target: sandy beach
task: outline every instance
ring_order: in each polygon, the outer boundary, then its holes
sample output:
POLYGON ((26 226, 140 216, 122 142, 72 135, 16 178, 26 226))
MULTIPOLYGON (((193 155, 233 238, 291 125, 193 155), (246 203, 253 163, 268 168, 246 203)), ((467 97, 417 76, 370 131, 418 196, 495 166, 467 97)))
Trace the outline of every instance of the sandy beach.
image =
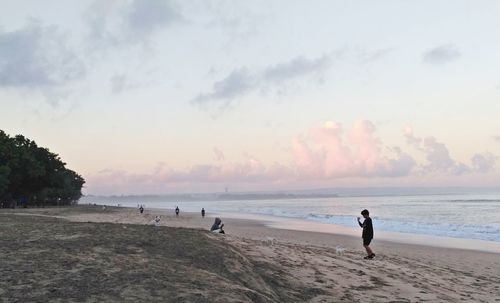
MULTIPOLYGON (((123 258, 123 263, 113 264, 126 275, 127 256, 140 263, 139 251, 160 241, 175 242, 168 247, 150 252, 148 264, 161 260, 166 263, 182 260, 194 252, 201 263, 178 268, 165 278, 180 283, 166 296, 158 277, 143 277, 144 281, 159 283, 157 290, 142 285, 141 280, 121 281, 132 286, 125 291, 112 296, 105 289, 76 296, 66 295, 63 300, 55 296, 40 296, 47 302, 123 302, 360 302, 500 302, 500 254, 374 240, 373 248, 377 255, 374 260, 363 260, 364 253, 360 238, 342 235, 271 228, 260 221, 224 218, 226 236, 207 232, 214 218, 183 212, 177 217, 171 212, 147 209, 141 216, 136 209, 108 207, 105 211, 100 207, 81 206, 70 208, 0 210, 3 277, 0 281, 2 302, 23 302, 23 290, 30 292, 44 292, 44 285, 37 285, 37 270, 25 273, 23 281, 16 280, 15 275, 23 255, 37 241, 37 230, 25 230, 22 236, 15 238, 9 237, 7 225, 22 221, 25 227, 28 222, 48 221, 54 226, 70 224, 70 229, 59 228, 55 236, 59 237, 58 245, 64 245, 65 240, 74 242, 90 235, 77 229, 91 225, 100 230, 93 235, 98 239, 104 237, 113 244, 114 238, 127 242, 134 227, 143 238, 137 245, 127 245, 128 253, 101 255, 90 243, 93 257, 85 256, 85 262, 95 265, 103 261, 98 258, 123 258), (162 218, 159 227, 151 226, 151 222, 159 214, 162 218), (8 253, 14 244, 22 248, 16 254, 8 253), (180 233, 185 235, 169 240, 161 237, 174 237, 180 233), (344 248, 343 252, 337 251, 336 247, 344 248)), ((70 277, 77 272, 70 265, 63 276, 70 277)), ((114 275, 111 271, 106 278, 114 275)))

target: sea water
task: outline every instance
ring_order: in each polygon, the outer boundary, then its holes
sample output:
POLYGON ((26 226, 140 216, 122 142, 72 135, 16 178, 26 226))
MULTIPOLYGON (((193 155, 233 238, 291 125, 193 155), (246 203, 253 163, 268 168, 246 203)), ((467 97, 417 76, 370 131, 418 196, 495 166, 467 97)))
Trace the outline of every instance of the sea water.
MULTIPOLYGON (((150 208, 172 209, 179 205, 181 211, 194 212, 199 212, 203 206, 208 213, 250 215, 262 215, 280 218, 290 218, 342 226, 359 229, 356 218, 360 216, 361 210, 368 209, 372 218, 375 231, 384 231, 411 234, 429 235, 456 238, 471 239, 500 242, 500 193, 492 192, 431 193, 407 194, 386 194, 382 192, 361 194, 352 191, 334 197, 254 200, 236 200, 231 201, 209 200, 203 200, 186 202, 180 201, 150 201, 146 198, 126 199, 114 198, 114 204, 118 203, 124 206, 136 206, 143 203, 150 208)), ((83 203, 88 202, 93 199, 92 203, 111 204, 109 198, 101 200, 97 197, 83 199, 83 203)))

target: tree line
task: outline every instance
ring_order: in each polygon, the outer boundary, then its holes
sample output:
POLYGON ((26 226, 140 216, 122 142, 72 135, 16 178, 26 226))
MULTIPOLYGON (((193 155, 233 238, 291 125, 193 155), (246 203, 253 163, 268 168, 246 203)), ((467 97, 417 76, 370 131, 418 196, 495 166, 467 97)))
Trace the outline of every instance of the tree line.
POLYGON ((7 135, 4 131, 0 130, 0 207, 18 207, 60 205, 68 205, 75 204, 82 195, 81 190, 85 181, 79 174, 65 167, 66 163, 63 162, 57 154, 51 152, 46 148, 40 147, 33 141, 28 139, 21 135, 11 136, 7 135))

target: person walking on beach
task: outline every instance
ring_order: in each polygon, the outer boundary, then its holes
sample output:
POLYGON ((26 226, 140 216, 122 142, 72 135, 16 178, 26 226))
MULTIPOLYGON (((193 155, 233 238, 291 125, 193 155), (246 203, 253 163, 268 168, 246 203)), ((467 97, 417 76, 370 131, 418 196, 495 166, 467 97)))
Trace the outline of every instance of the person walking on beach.
POLYGON ((201 211, 202 218, 206 217, 205 216, 205 210, 203 207, 201 211))
POLYGON ((180 210, 179 209, 177 205, 175 211, 177 218, 179 215, 180 210))
POLYGON ((369 216, 369 211, 365 208, 361 213, 362 217, 363 215, 364 221, 362 222, 360 221, 360 217, 357 218, 359 226, 363 228, 362 235, 363 241, 363 245, 366 250, 367 254, 368 255, 363 258, 366 259, 372 259, 376 256, 375 255, 369 246, 373 238, 373 227, 371 218, 369 216))

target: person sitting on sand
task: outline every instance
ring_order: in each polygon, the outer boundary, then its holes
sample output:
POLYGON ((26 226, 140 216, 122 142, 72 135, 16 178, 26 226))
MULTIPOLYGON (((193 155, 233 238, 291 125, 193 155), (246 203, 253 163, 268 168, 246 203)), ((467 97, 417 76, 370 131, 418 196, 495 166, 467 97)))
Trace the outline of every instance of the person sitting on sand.
POLYGON ((357 218, 359 226, 363 229, 362 233, 363 243, 364 248, 366 249, 367 255, 364 259, 372 259, 376 256, 375 255, 369 246, 373 238, 373 227, 371 218, 369 216, 369 211, 365 208, 361 213, 361 214, 364 218, 364 220, 361 224, 360 217, 357 218))
POLYGON ((179 215, 180 210, 179 209, 177 205, 175 211, 177 218, 179 215))
POLYGON ((210 230, 211 231, 213 232, 225 234, 224 230, 223 229, 224 225, 221 220, 221 219, 217 217, 216 216, 215 221, 210 230))
POLYGON ((205 210, 206 209, 202 208, 201 213, 201 214, 204 219, 205 215, 205 210))

